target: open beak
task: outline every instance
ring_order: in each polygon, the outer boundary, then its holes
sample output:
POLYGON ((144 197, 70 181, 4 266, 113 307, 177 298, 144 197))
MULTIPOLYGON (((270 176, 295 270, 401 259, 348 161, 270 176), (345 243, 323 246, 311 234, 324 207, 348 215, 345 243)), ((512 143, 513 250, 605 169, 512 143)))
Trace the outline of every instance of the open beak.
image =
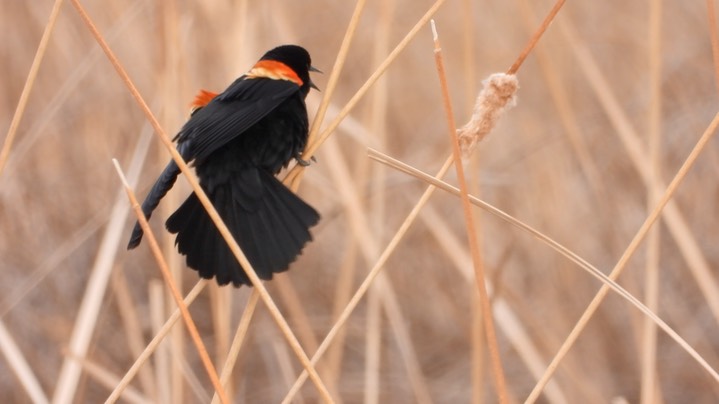
MULTIPOLYGON (((323 74, 323 72, 315 67, 311 66, 309 68, 310 73, 311 72, 316 72, 322 74, 323 74)), ((311 88, 312 88, 318 91, 322 91, 310 80, 309 84, 311 88)))

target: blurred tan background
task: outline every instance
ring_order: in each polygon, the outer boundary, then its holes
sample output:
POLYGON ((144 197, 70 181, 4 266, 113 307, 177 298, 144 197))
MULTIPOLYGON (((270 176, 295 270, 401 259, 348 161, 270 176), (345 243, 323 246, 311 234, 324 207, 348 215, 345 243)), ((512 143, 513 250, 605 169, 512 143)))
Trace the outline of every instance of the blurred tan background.
MULTIPOLYGON (((647 216, 654 166, 666 186, 717 112, 717 93, 706 2, 670 1, 569 1, 519 71, 518 103, 482 143, 468 166, 473 189, 484 199, 560 242, 603 271, 609 273, 647 216), (661 3, 660 35, 652 34, 650 16, 661 3), (658 146, 652 161, 651 138, 658 146)), ((141 199, 170 156, 70 3, 64 3, 0 182, 0 320, 49 398, 53 396, 75 326, 92 271, 111 266, 107 289, 102 288, 86 357, 73 402, 97 402, 106 398, 119 377, 124 374, 142 349, 173 308, 146 242, 130 253, 124 250, 133 217, 110 159, 117 158, 125 170, 140 169, 136 189, 141 199)), ((317 162, 307 169, 299 193, 323 214, 315 239, 280 282, 292 285, 301 308, 299 315, 287 289, 274 280, 266 285, 310 355, 327 333, 348 293, 353 293, 379 255, 365 246, 383 249, 426 187, 419 181, 367 159, 368 145, 434 174, 451 152, 428 25, 417 35, 317 154, 317 162), (361 212, 351 210, 341 190, 354 190, 361 212), (356 221, 368 224, 372 234, 360 234, 356 221), (336 175, 346 168, 350 179, 336 175)), ((475 286, 459 199, 438 190, 384 267, 394 293, 379 288, 363 300, 318 370, 338 399, 344 402, 497 402, 483 340, 473 344, 475 286)), ((174 134, 187 116, 189 104, 198 88, 221 91, 270 48, 286 42, 304 45, 323 74, 312 78, 324 90, 355 2, 305 1, 106 1, 83 3, 167 133, 174 134)), ((537 353, 541 374, 601 284, 538 240, 478 210, 484 265, 494 289, 493 301, 506 311, 495 312, 502 358, 512 400, 523 402, 538 380, 525 350, 537 353), (517 320, 532 346, 519 347, 508 321, 517 320)), ((719 186, 719 144, 713 139, 676 193, 672 222, 662 221, 655 241, 659 297, 656 312, 717 369, 719 365, 719 311, 711 303, 719 261, 719 186)), ((507 71, 554 2, 447 0, 436 15, 457 123, 466 122, 482 81, 489 73, 507 71)), ((611 292, 554 376, 550 391, 539 402, 604 403, 621 398, 633 403, 643 399, 641 359, 648 342, 641 313, 611 292)), ((330 121, 431 5, 431 1, 367 1, 324 126, 330 121)), ((259 303, 231 382, 236 402, 279 402, 301 369, 265 308, 259 303)), ((0 1, 0 25, 5 39, 0 42, 0 140, 5 137, 53 2, 0 1)), ((175 345, 166 343, 130 386, 142 398, 156 402, 207 402, 213 391, 191 343, 179 324, 175 345)), ((719 399, 719 385, 669 337, 657 331, 655 403, 712 403, 719 399)), ((211 283, 190 309, 218 369, 221 365, 251 289, 218 288, 211 283)), ((162 226, 190 189, 182 178, 151 220, 187 290, 197 282, 196 272, 185 269, 162 226)), ((647 241, 634 256, 618 282, 643 302, 647 286, 647 241)), ((26 402, 28 397, 5 353, 0 362, 0 402, 26 402)), ((309 381, 300 392, 305 403, 320 399, 309 381)), ((308 100, 312 117, 322 95, 313 91, 308 100)))

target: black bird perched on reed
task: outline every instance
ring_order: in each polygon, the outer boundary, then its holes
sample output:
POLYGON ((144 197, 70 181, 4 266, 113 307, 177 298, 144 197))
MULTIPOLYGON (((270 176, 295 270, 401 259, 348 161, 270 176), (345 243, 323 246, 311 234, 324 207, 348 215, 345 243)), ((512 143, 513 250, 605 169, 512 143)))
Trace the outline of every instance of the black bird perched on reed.
MULTIPOLYGON (((308 229, 319 222, 319 214, 278 180, 275 176, 295 158, 299 164, 308 164, 300 158, 308 137, 308 120, 305 99, 311 88, 316 88, 308 73, 318 70, 311 66, 310 54, 303 48, 295 45, 283 45, 268 51, 248 72, 237 79, 221 94, 202 91, 193 104, 192 115, 175 138, 178 151, 186 161, 194 165, 202 187, 261 279, 270 280, 274 273, 285 271, 312 238, 308 229)), ((186 256, 187 265, 198 272, 201 277, 209 279, 215 277, 218 284, 251 285, 251 281, 232 253, 194 192, 167 220, 166 229, 177 236, 175 242, 180 253, 186 256)), ((142 205, 143 212, 148 219, 161 200, 173 185, 180 171, 175 162, 170 161, 150 191, 142 205)), ((142 239, 143 231, 136 222, 127 249, 135 248, 142 239)))

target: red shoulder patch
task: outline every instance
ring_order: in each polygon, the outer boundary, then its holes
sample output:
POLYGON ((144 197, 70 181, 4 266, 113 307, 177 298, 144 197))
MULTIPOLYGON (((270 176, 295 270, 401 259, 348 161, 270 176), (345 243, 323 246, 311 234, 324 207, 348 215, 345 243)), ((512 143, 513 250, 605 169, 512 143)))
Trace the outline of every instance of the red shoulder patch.
POLYGON ((282 62, 271 60, 261 60, 255 64, 245 76, 248 78, 267 78, 277 80, 284 80, 292 82, 302 87, 303 82, 294 70, 282 62))

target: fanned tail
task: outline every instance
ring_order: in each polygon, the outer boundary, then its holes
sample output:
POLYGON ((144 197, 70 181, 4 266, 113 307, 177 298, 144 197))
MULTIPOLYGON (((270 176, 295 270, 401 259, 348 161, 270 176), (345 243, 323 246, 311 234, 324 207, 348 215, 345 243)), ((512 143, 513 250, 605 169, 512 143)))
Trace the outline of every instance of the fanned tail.
MULTIPOLYGON (((274 273, 285 271, 301 252, 305 244, 312 239, 309 229, 319 221, 319 214, 268 172, 255 168, 249 168, 223 184, 214 186, 208 195, 260 278, 264 280, 270 280, 274 273)), ((208 279, 214 276, 220 286, 232 282, 236 287, 242 284, 251 285, 251 282, 202 206, 194 192, 167 221, 166 226, 171 233, 177 234, 176 244, 180 253, 186 256, 187 265, 198 271, 200 276, 208 279)))

